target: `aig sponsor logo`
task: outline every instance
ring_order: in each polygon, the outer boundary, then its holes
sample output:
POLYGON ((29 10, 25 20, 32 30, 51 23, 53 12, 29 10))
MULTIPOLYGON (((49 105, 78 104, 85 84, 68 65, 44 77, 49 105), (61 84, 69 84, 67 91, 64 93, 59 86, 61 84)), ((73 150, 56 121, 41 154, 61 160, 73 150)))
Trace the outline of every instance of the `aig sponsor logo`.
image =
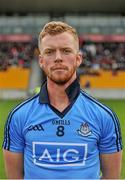
POLYGON ((65 143, 47 142, 33 142, 33 160, 34 164, 38 165, 39 166, 49 166, 53 167, 58 166, 56 167, 63 166, 84 166, 85 164, 86 159, 87 155, 87 148, 88 150, 87 144, 69 143, 65 143))

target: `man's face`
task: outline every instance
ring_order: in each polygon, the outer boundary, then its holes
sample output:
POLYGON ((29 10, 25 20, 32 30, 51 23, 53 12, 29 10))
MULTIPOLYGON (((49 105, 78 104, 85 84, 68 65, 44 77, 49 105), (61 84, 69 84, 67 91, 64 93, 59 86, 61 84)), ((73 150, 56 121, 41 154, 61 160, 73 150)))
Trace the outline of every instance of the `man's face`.
POLYGON ((76 69, 81 63, 81 55, 78 51, 78 46, 77 42, 71 34, 67 32, 64 32, 53 36, 47 35, 42 39, 42 42, 39 61, 40 65, 46 74, 49 79, 54 82, 58 84, 64 84, 73 78, 74 80, 76 77, 76 69))

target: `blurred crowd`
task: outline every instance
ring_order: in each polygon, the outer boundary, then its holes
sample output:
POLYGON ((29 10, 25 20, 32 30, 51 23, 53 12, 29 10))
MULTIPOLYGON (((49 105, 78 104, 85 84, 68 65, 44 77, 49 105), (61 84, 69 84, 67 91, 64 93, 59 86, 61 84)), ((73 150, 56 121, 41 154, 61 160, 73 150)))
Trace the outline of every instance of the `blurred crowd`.
POLYGON ((115 42, 109 43, 94 43, 90 41, 86 42, 84 42, 82 43, 80 48, 83 55, 83 59, 84 59, 83 63, 81 66, 84 71, 83 73, 98 73, 98 70, 102 69, 105 70, 112 70, 114 73, 119 70, 125 70, 125 43, 113 43, 115 42))
MULTIPOLYGON (((109 43, 94 43, 90 41, 88 41, 81 43, 80 48, 80 49, 83 55, 83 62, 79 70, 79 73, 85 73, 85 74, 89 73, 98 74, 99 69, 108 70, 112 70, 114 73, 118 70, 125 70, 125 43, 113 43, 115 42, 109 43)), ((38 55, 39 53, 36 42, 22 43, 23 42, 18 43, 10 42, 0 42, 0 70, 4 71, 8 69, 8 67, 13 66, 26 68, 30 68, 32 60, 38 59, 38 55)))
POLYGON ((6 71, 4 70, 6 70, 11 66, 27 68, 30 68, 31 64, 31 61, 36 58, 38 52, 37 51, 38 49, 33 45, 35 44, 28 42, 30 43, 24 43, 20 42, 19 44, 19 42, 15 43, 11 42, 1 42, 0 45, 0 70, 6 71))

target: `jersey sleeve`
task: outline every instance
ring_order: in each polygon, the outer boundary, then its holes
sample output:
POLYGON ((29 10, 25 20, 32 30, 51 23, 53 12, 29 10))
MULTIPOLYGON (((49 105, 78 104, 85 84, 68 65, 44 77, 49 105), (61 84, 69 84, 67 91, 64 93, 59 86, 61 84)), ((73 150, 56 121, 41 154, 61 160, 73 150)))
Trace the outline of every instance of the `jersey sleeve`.
POLYGON ((122 143, 121 132, 119 120, 115 114, 111 111, 108 112, 110 113, 105 113, 104 117, 103 117, 101 135, 99 143, 99 149, 100 153, 110 153, 117 152, 121 150, 122 150, 122 143))
POLYGON ((9 115, 7 120, 6 123, 4 131, 4 136, 3 149, 4 149, 14 152, 23 152, 24 148, 24 138, 22 132, 22 125, 21 121, 20 114, 16 112, 11 112, 9 115))

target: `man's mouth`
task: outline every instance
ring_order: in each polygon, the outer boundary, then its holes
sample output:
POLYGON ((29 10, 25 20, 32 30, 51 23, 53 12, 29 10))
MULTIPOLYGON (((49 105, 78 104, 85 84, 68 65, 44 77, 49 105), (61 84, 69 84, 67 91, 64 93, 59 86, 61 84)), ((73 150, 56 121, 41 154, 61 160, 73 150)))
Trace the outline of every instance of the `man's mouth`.
POLYGON ((53 67, 52 70, 67 70, 67 67, 53 67))

